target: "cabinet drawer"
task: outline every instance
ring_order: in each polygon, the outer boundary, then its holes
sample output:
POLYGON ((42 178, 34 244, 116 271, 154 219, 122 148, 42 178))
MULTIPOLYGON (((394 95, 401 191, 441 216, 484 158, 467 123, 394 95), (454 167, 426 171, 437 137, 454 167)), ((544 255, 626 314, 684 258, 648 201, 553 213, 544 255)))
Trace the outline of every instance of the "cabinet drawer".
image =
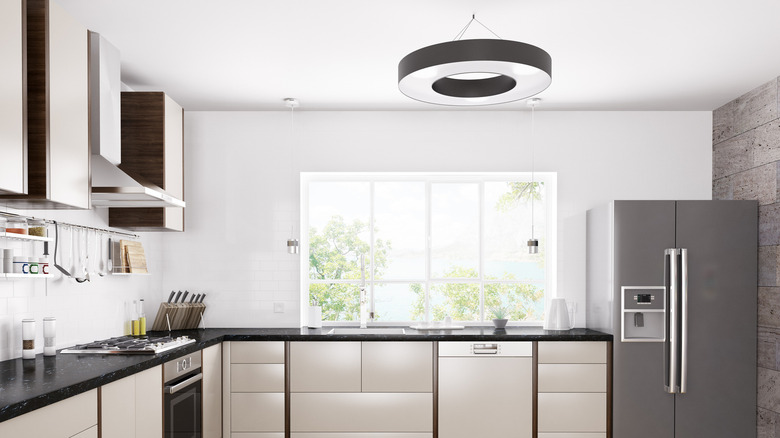
POLYGON ((231 392, 235 393, 246 392, 284 392, 285 388, 284 381, 284 374, 285 368, 283 364, 231 364, 230 380, 231 392))
POLYGON ((538 398, 538 432, 606 432, 606 393, 539 393, 538 398))
POLYGON ((538 364, 538 392, 606 392, 607 386, 606 364, 538 364))
POLYGON ((98 438, 98 429, 97 425, 94 426, 77 434, 70 438, 98 438))
POLYGON ((431 433, 292 433, 290 438, 432 438, 433 434, 431 433))
POLYGON ((431 342, 362 342, 362 392, 432 392, 433 384, 433 347, 431 342))
POLYGON ((539 433, 537 438, 606 438, 606 433, 539 433))
POLYGON ((0 423, 0 437, 22 437, 33 436, 37 437, 68 438, 90 428, 98 423, 97 414, 98 409, 97 400, 97 388, 20 416, 0 423))
POLYGON ((230 437, 233 438, 285 438, 285 432, 273 432, 271 433, 231 433, 230 437))
POLYGON ((290 378, 291 392, 361 392, 361 342, 291 342, 290 347, 290 378))
POLYGON ((607 363, 607 342, 538 342, 538 363, 607 363))
POLYGON ((284 432, 285 418, 284 393, 236 393, 231 395, 231 432, 284 432))
POLYGON ((231 342, 230 347, 230 359, 231 363, 269 363, 284 364, 285 361, 284 342, 231 342))
POLYGON ((432 432, 433 415, 433 399, 430 393, 294 393, 290 395, 291 409, 291 432, 432 432))

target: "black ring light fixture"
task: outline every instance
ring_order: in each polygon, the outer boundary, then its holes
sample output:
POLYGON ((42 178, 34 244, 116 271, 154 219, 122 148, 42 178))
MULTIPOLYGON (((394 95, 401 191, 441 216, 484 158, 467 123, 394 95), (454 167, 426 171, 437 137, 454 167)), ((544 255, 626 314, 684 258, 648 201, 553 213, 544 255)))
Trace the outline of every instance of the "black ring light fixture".
POLYGON ((470 39, 450 41, 422 48, 407 55, 400 62, 398 68, 398 85, 401 92, 412 99, 433 104, 460 106, 473 106, 499 104, 525 99, 544 91, 552 82, 552 59, 547 52, 535 46, 520 42, 500 39, 470 39))

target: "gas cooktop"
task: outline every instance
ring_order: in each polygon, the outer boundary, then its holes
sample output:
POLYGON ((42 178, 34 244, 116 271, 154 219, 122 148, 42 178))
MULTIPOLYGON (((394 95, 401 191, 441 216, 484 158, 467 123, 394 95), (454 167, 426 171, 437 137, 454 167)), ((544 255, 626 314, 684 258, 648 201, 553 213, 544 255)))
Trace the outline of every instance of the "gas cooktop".
POLYGON ((68 354, 156 354, 178 348, 195 342, 195 340, 185 336, 174 338, 169 336, 159 337, 146 337, 142 338, 129 336, 122 336, 104 340, 96 341, 85 344, 81 344, 65 349, 61 350, 61 353, 68 354))

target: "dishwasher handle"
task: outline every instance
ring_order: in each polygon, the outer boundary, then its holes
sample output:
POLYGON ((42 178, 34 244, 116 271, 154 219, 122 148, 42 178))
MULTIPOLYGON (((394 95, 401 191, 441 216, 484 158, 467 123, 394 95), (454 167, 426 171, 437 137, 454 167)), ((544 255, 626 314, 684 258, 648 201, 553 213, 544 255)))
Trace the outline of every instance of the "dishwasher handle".
POLYGON ((498 354, 499 349, 498 344, 494 343, 488 343, 486 344, 472 344, 472 350, 473 354, 477 355, 494 354, 492 355, 498 354))

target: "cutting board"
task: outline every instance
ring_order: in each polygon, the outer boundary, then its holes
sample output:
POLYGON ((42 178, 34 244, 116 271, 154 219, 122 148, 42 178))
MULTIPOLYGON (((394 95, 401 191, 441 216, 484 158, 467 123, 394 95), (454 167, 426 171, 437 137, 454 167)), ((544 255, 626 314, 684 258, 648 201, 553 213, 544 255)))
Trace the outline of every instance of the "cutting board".
POLYGON ((141 242, 136 241, 120 240, 120 251, 122 255, 122 265, 127 267, 127 272, 132 273, 148 273, 144 249, 141 242))

